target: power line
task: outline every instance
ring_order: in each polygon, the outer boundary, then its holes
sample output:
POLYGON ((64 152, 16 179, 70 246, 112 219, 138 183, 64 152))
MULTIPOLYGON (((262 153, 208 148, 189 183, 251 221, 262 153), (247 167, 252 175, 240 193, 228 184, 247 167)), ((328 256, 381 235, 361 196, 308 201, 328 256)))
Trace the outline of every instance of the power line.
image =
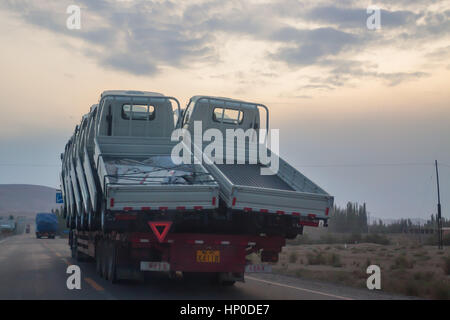
POLYGON ((0 163, 0 166, 7 167, 61 167, 61 165, 53 164, 29 164, 11 163, 0 163))
POLYGON ((410 166, 434 166, 434 164, 430 162, 431 163, 374 163, 346 164, 295 164, 296 166, 303 167, 381 167, 410 166))
MULTIPOLYGON (((338 164, 334 164, 330 163, 326 164, 294 164, 295 166, 302 167, 386 167, 419 166, 434 166, 434 163, 422 162, 424 163, 419 162, 415 163, 410 162, 408 163, 368 163, 338 164)), ((11 163, 0 163, 0 166, 9 167, 7 166, 14 167, 61 167, 61 164, 41 164, 11 163)), ((450 164, 442 163, 438 163, 442 166, 450 167, 450 164)))

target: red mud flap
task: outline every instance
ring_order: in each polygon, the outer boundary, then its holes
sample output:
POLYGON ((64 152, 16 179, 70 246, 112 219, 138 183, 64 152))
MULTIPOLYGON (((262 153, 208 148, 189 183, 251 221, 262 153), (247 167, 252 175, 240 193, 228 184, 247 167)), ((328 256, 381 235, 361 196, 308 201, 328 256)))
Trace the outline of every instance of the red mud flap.
POLYGON ((246 265, 245 269, 245 273, 271 273, 272 271, 272 267, 271 265, 261 264, 249 264, 251 265, 246 265))
POLYGON ((141 261, 140 266, 140 270, 143 271, 158 271, 162 272, 166 271, 170 271, 170 264, 166 262, 149 262, 141 261))

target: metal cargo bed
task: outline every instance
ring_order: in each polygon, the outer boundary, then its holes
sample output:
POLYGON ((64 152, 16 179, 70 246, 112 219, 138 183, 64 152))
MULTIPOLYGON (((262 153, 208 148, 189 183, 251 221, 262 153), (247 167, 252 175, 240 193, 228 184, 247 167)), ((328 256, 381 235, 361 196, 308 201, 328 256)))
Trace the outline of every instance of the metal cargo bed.
POLYGON ((316 219, 326 219, 333 204, 333 197, 331 196, 318 186, 286 162, 279 157, 279 169, 276 175, 261 175, 260 170, 264 166, 260 164, 217 164, 207 165, 208 169, 220 185, 220 196, 229 208, 236 210, 293 215, 301 216, 316 219))
POLYGON ((234 184, 237 185, 276 189, 293 191, 294 189, 280 178, 276 175, 260 175, 260 168, 263 167, 261 164, 223 164, 215 166, 234 184))
POLYGON ((106 199, 106 208, 112 210, 173 210, 182 208, 186 210, 203 209, 212 209, 218 206, 218 185, 205 168, 199 164, 176 164, 172 161, 171 154, 174 143, 167 138, 119 137, 96 137, 94 159, 102 191, 106 199))

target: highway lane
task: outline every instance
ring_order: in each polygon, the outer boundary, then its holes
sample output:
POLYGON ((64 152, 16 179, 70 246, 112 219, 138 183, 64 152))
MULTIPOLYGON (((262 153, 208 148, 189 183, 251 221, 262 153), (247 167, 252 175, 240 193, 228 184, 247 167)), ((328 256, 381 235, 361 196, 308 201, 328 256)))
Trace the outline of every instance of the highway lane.
POLYGON ((219 287, 207 283, 186 281, 182 279, 170 279, 165 275, 153 274, 143 283, 128 281, 117 284, 112 284, 98 276, 95 271, 95 264, 87 262, 77 262, 72 259, 66 239, 36 239, 33 233, 10 237, 0 242, 0 299, 87 299, 91 300, 116 299, 232 299, 280 299, 284 300, 331 299, 335 300, 362 299, 398 299, 403 297, 390 295, 379 292, 345 287, 324 283, 276 275, 253 274, 246 277, 246 283, 238 283, 232 287, 219 287), (82 274, 81 290, 67 290, 66 282, 69 275, 65 272, 71 263, 80 266, 82 274))

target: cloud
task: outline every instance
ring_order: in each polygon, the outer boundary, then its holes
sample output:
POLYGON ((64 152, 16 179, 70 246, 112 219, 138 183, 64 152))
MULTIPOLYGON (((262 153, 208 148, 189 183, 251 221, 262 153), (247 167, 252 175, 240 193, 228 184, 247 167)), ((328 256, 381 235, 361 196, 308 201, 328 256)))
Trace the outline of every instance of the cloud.
MULTIPOLYGON (((241 0, 221 1, 215 0, 180 3, 174 2, 145 1, 79 0, 82 11, 82 29, 74 31, 65 28, 66 7, 74 1, 62 0, 57 2, 46 0, 3 0, 0 7, 13 12, 27 23, 68 37, 82 40, 87 45, 83 52, 104 67, 139 76, 150 76, 156 74, 165 66, 180 68, 195 68, 222 62, 220 55, 223 47, 233 39, 248 39, 263 42, 268 49, 265 55, 261 55, 265 62, 286 64, 292 72, 308 66, 318 67, 326 73, 322 78, 323 83, 309 83, 309 89, 347 85, 352 79, 369 77, 383 80, 389 85, 395 85, 407 80, 419 78, 428 75, 418 69, 407 72, 387 73, 379 72, 376 65, 362 66, 356 59, 359 52, 372 48, 416 45, 432 39, 442 39, 450 34, 450 10, 432 11, 424 0, 396 2, 388 2, 381 12, 382 31, 377 33, 366 29, 367 11, 359 1, 344 0, 337 5, 328 0, 310 1, 281 0, 276 2, 250 2, 241 0), (407 2, 413 5, 406 7, 407 2)), ((250 83, 251 79, 236 79, 250 83)), ((248 71, 247 75, 251 77, 254 73, 248 71)))
POLYGON ((321 77, 309 77, 309 84, 302 86, 301 89, 332 89, 353 83, 355 80, 366 79, 376 79, 381 80, 389 86, 395 86, 405 81, 417 80, 417 79, 430 76, 430 73, 418 71, 404 72, 378 72, 378 65, 368 61, 346 60, 330 59, 332 60, 324 60, 320 63, 323 67, 328 68, 327 76, 321 77))
MULTIPOLYGON (((319 7, 312 8, 304 17, 309 20, 338 26, 344 28, 353 28, 366 29, 366 21, 369 15, 368 15, 365 7, 354 8, 331 6, 317 6, 319 7)), ((381 22, 383 28, 401 27, 405 27, 414 23, 421 15, 413 12, 404 10, 398 11, 390 11, 382 9, 380 10, 381 22)))
POLYGON ((137 75, 151 75, 157 72, 161 65, 183 66, 193 60, 198 61, 212 55, 212 49, 209 44, 214 40, 205 31, 202 35, 187 29, 174 10, 176 3, 168 2, 161 3, 144 1, 131 2, 91 1, 78 1, 81 7, 82 23, 82 30, 67 30, 66 25, 67 14, 65 10, 70 3, 66 1, 60 1, 56 6, 47 1, 34 2, 21 0, 17 1, 7 1, 3 6, 21 16, 23 20, 32 25, 69 37, 84 40, 90 47, 95 46, 96 50, 90 48, 85 51, 87 55, 98 60, 99 64, 107 67, 137 75))
POLYGON ((286 62, 291 65, 308 65, 316 63, 321 58, 330 55, 337 55, 345 48, 356 44, 360 44, 365 41, 353 34, 344 32, 329 27, 327 28, 320 28, 309 30, 301 30, 293 28, 285 28, 278 31, 273 35, 273 40, 280 41, 287 43, 295 43, 295 47, 286 47, 282 48, 276 53, 272 57, 286 62))

